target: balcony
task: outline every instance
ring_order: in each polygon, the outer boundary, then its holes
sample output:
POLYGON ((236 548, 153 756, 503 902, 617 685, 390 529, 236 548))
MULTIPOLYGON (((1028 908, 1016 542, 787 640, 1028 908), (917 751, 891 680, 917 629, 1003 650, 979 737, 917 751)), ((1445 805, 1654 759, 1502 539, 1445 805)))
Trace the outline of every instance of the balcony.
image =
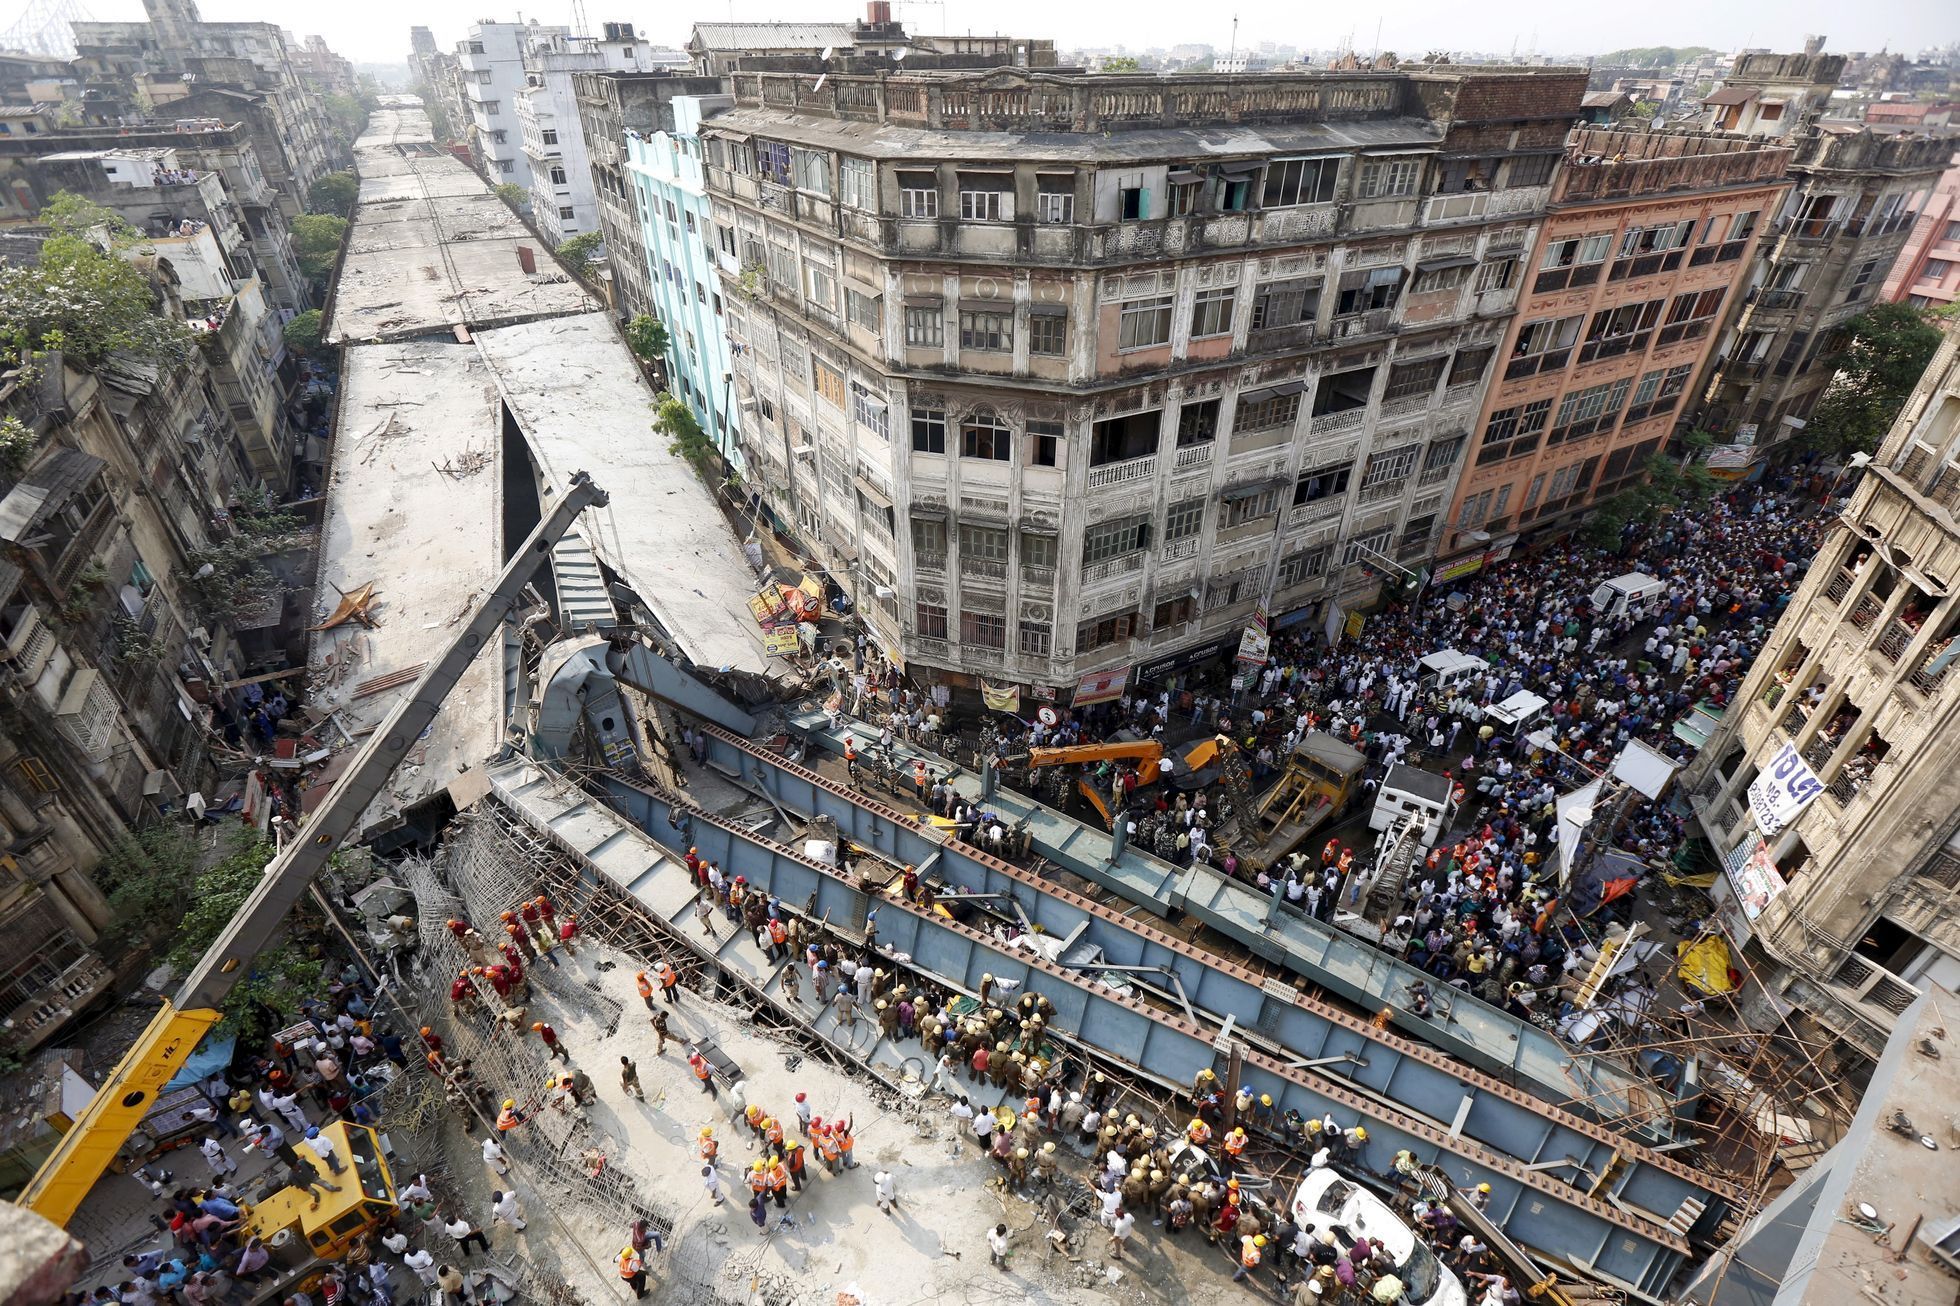
POLYGON ((1782 311, 1798 308, 1803 302, 1804 296, 1799 290, 1766 290, 1757 292, 1754 302, 1759 311, 1782 311))
POLYGON ((1181 471, 1193 468, 1207 466, 1214 460, 1217 442, 1208 440, 1200 443, 1179 447, 1174 456, 1173 471, 1181 471))
POLYGON ((1416 478, 1417 488, 1425 488, 1445 483, 1451 478, 1456 469, 1456 464, 1452 462, 1444 465, 1423 470, 1416 478))
POLYGON ((1366 410, 1366 404, 1351 408, 1312 416, 1310 424, 1310 432, 1315 437, 1358 431, 1363 426, 1366 410))
POLYGON ((992 580, 1005 580, 1007 565, 1005 560, 975 557, 963 554, 960 560, 959 569, 962 576, 992 580))
POLYGON ((1408 480, 1404 478, 1363 486, 1358 495, 1358 504, 1365 505, 1384 502, 1401 497, 1408 484, 1408 480))
POLYGON ((1918 632, 1914 628, 1895 618, 1887 622, 1873 646, 1874 651, 1889 662, 1897 664, 1918 632))
POLYGON ((1056 568, 1023 564, 1020 569, 1021 579, 1024 585, 1051 589, 1056 579, 1056 568))
POLYGON ((1132 552, 1084 567, 1082 574, 1083 586, 1090 586, 1141 570, 1145 555, 1141 552, 1132 552))
POLYGON ((1831 984, 1851 992, 1852 1001, 1876 1007, 1895 1016, 1902 1014, 1920 994, 1917 989, 1875 964, 1855 955, 1846 957, 1832 977, 1831 984))
POLYGON ((1380 308, 1333 318, 1329 330, 1329 338, 1333 340, 1352 340, 1390 333, 1395 329, 1392 308, 1380 308))
POLYGON ((1849 614, 1848 619, 1855 627, 1862 629, 1871 625, 1881 612, 1883 606, 1880 600, 1871 594, 1867 594, 1862 597, 1849 614))
POLYGON ((1288 516, 1288 524, 1292 527, 1299 527, 1336 519, 1342 516, 1346 506, 1346 495, 1339 495, 1298 506, 1292 509, 1288 516))
POLYGON ((1936 672, 1928 670, 1932 663, 1938 660, 1939 654, 1934 654, 1926 659, 1923 665, 1909 674, 1907 681, 1918 691, 1929 696, 1936 693, 1947 678, 1951 670, 1952 662, 1942 664, 1936 672))
POLYGON ((1824 590, 1824 597, 1828 602, 1841 604, 1848 594, 1854 580, 1853 574, 1841 568, 1827 583, 1824 590))
POLYGON ((1149 478, 1154 475, 1157 456, 1153 453, 1146 456, 1090 468, 1087 484, 1090 489, 1149 478))
POLYGON ((1198 537, 1194 537, 1173 541, 1164 545, 1159 552, 1160 559, 1166 562, 1175 561, 1196 556, 1199 545, 1198 537))
POLYGON ((1385 398, 1380 407, 1380 417, 1389 418, 1424 412, 1427 408, 1431 397, 1428 391, 1385 398))
POLYGON ((914 555, 915 569, 920 571, 943 572, 946 566, 946 554, 942 551, 931 552, 915 550, 914 555))

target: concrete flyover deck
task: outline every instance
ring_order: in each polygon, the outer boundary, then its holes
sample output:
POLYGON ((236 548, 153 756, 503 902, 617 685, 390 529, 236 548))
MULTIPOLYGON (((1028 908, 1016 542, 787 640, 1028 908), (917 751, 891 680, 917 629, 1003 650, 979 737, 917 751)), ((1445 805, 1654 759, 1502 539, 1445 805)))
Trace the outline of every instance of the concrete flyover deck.
MULTIPOLYGON (((491 792, 499 802, 674 926, 672 932, 719 965, 727 949, 738 972, 760 979, 766 962, 745 952, 754 943, 710 938, 688 917, 692 887, 687 872, 671 852, 692 843, 725 867, 849 936, 861 934, 870 903, 858 885, 781 845, 712 815, 686 808, 687 832, 669 824, 673 801, 608 774, 587 777, 604 792, 604 803, 539 764, 517 758, 488 768, 491 792)), ((1640 1292, 1659 1297, 1688 1252, 1687 1240, 1673 1227, 1606 1194, 1595 1196, 1541 1167, 1498 1153, 1459 1132, 1359 1087, 1321 1077, 1287 1059, 1256 1048, 1245 1056, 1246 1071, 1270 1091, 1280 1109, 1365 1123, 1370 1135, 1361 1161, 1380 1171, 1399 1148, 1442 1166, 1459 1185, 1492 1184, 1494 1212, 1521 1242, 1547 1248, 1640 1292)), ((958 990, 976 992, 982 973, 1037 988, 1056 1005, 1055 1030, 1148 1079, 1174 1087, 1216 1062, 1217 1030, 1208 1022, 1170 1012, 1012 943, 893 900, 879 903, 878 944, 958 990)), ((872 1057, 903 1057, 905 1048, 871 1049, 872 1057)), ((779 978, 770 974, 762 988, 781 999, 779 978)), ((808 1024, 809 1010, 791 1013, 808 1024)))

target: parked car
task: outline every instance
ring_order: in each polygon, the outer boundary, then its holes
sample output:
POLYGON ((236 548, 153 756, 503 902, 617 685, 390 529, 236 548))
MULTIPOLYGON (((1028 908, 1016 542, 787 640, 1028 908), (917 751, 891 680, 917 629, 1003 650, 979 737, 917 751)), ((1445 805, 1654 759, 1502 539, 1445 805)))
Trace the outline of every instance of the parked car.
POLYGON ((1467 1292, 1461 1281, 1441 1263, 1423 1240, 1375 1193, 1328 1167, 1310 1170, 1295 1191, 1291 1217, 1297 1223, 1323 1229, 1332 1228, 1343 1245, 1350 1245, 1360 1235, 1382 1244, 1404 1286, 1404 1299, 1412 1306, 1467 1306, 1467 1292))

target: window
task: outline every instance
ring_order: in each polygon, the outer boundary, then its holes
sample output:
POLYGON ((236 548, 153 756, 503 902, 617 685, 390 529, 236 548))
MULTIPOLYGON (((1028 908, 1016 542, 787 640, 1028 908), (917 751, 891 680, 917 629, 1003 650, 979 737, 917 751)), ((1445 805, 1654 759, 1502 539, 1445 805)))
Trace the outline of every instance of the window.
POLYGON ((558 132, 554 129, 543 129, 541 132, 542 143, 549 146, 558 144, 558 132))
POLYGON ((806 299, 811 303, 824 309, 834 311, 836 303, 837 285, 831 267, 806 260, 804 267, 806 299))
POLYGON ((961 173, 958 177, 960 189, 960 217, 968 221, 1004 221, 1013 219, 1012 174, 961 173))
POLYGON ((1353 271, 1342 274, 1335 312, 1338 317, 1394 307, 1407 272, 1404 268, 1397 266, 1353 271))
POLYGON ((1026 425, 1030 439, 1029 462, 1035 466, 1054 467, 1058 465, 1059 446, 1064 433, 1064 426, 1061 422, 1029 420, 1026 425))
POLYGON ((1142 549, 1146 546, 1149 533, 1149 518, 1142 515, 1127 518, 1088 527, 1084 533, 1082 562, 1085 568, 1106 560, 1142 549))
POLYGON ((1445 266, 1434 266, 1426 269, 1419 267, 1412 288, 1412 293, 1423 294, 1459 289, 1468 278, 1472 262, 1455 262, 1445 266))
POLYGON ((1170 186, 1170 208, 1172 216, 1188 216, 1195 212, 1202 192, 1202 182, 1198 180, 1189 180, 1181 181, 1173 180, 1170 186))
POLYGON ((1942 239, 1949 242, 1960 242, 1960 220, 1948 222, 1944 232, 1942 239))
POLYGON ((1456 462, 1466 442, 1466 436, 1459 435, 1437 441, 1430 446, 1423 462, 1423 469, 1425 473, 1437 471, 1450 467, 1456 462))
POLYGON ((1156 409, 1097 421, 1092 430, 1090 455, 1092 467, 1154 455, 1159 439, 1160 413, 1156 409))
POLYGON ((1226 174, 1218 179, 1218 210, 1226 212, 1246 211, 1250 207, 1252 192, 1249 175, 1226 174))
POLYGON ((942 566, 947 547, 947 531, 944 520, 913 517, 911 521, 911 535, 915 556, 922 562, 930 561, 930 565, 942 566))
POLYGON ((1376 368, 1364 367, 1324 376, 1315 390, 1311 416, 1319 417, 1366 407, 1370 401, 1376 368))
POLYGON ((1513 187, 1522 187, 1542 185, 1551 179, 1558 155, 1542 154, 1515 158, 1510 161, 1506 184, 1513 187))
POLYGON ((1147 209, 1147 190, 1140 187, 1124 187, 1119 189, 1119 205, 1120 221, 1135 221, 1143 218, 1147 209))
POLYGON ((1694 224, 1691 219, 1650 227, 1629 227, 1621 238, 1619 253, 1621 257, 1671 250, 1685 246, 1691 238, 1694 224))
POLYGON ((575 207, 569 206, 559 206, 558 213, 561 220, 572 220, 575 216, 575 207))
POLYGON ((961 310, 959 314, 960 345, 962 349, 994 351, 1012 351, 1012 312, 961 310))
POLYGON ((1599 232, 1552 241, 1547 246, 1540 273, 1533 286, 1534 293, 1544 293, 1572 287, 1581 287, 1597 283, 1601 274, 1601 266, 1611 251, 1613 232, 1599 232))
POLYGON ((1170 341, 1173 300, 1168 294, 1128 302, 1121 305, 1118 350, 1130 350, 1160 346, 1170 341))
POLYGON ((947 609, 942 605, 921 602, 916 605, 916 618, 917 634, 923 638, 945 639, 947 634, 947 609))
POLYGON ((1020 561, 1024 567, 1037 568, 1053 568, 1056 564, 1059 540, 1056 535, 1022 531, 1019 539, 1020 561))
POLYGON ((1657 344, 1666 345, 1680 340, 1699 338, 1709 331, 1725 297, 1725 290, 1720 287, 1700 292, 1691 292, 1675 297, 1669 307, 1666 321, 1657 337, 1657 344))
POLYGON ((1446 359, 1439 356, 1405 363, 1398 363, 1391 367, 1383 397, 1385 401, 1407 397, 1432 394, 1443 371, 1446 359))
POLYGON ((1012 430, 991 409, 978 409, 961 423, 961 452, 963 457, 987 460, 1009 460, 1012 450, 1012 430))
POLYGON ((1547 446, 1609 430, 1616 424, 1632 382, 1631 377, 1569 393, 1562 397, 1551 431, 1546 441, 1547 446))
POLYGON ((1345 495, 1349 487, 1352 468, 1346 465, 1325 467, 1303 473, 1296 482, 1292 502, 1295 507, 1345 495))
POLYGON ((1246 432, 1291 425, 1297 418, 1300 406, 1300 393, 1276 394, 1269 390, 1257 390, 1241 396, 1238 401, 1234 422, 1234 430, 1246 432))
POLYGON ((900 217, 916 219, 932 219, 937 217, 939 196, 936 175, 932 173, 900 171, 897 175, 900 189, 900 217))
POLYGON ((962 560, 981 560, 1005 563, 1008 557, 1009 539, 1008 532, 1002 528, 963 524, 957 529, 962 560))
POLYGON ((1190 335, 1194 338, 1228 335, 1232 332, 1236 292, 1230 288, 1199 291, 1195 297, 1190 335))
POLYGON ((1405 446, 1377 453, 1371 456, 1367 464, 1362 484, 1364 488, 1402 480, 1413 474, 1421 447, 1415 443, 1405 446))
POLYGON ((813 362, 816 393, 824 400, 841 409, 846 405, 846 388, 843 373, 819 358, 813 362))
POLYGON ((784 143, 757 139, 752 144, 758 172, 763 178, 781 185, 788 186, 792 184, 792 172, 789 147, 784 143))
POLYGON ((1078 625, 1077 646, 1078 652, 1085 652, 1130 639, 1137 631, 1138 613, 1125 613, 1078 625))
POLYGON ((1663 370, 1658 369, 1643 375, 1633 393, 1632 404, 1625 416, 1628 425, 1659 414, 1671 412, 1686 389, 1693 370, 1693 364, 1683 364, 1663 370))
POLYGON ((1523 455, 1536 449, 1549 421, 1552 400, 1548 398, 1526 404, 1513 406, 1493 412, 1485 430, 1475 462, 1481 466, 1523 455))
POLYGON ((1216 399, 1198 401, 1187 401, 1180 407, 1178 420, 1177 445, 1182 447, 1210 442, 1216 439, 1221 400, 1216 399))
POLYGON ((1195 537, 1202 531, 1207 503, 1205 499, 1195 498, 1171 505, 1167 511, 1163 538, 1168 543, 1195 537))
POLYGON ((839 162, 840 200, 848 208, 863 211, 875 211, 877 207, 875 166, 868 160, 844 155, 839 162))
POLYGON ((1452 360, 1447 380, 1448 387, 1473 384, 1480 381, 1495 351, 1493 347, 1459 349, 1452 360))
POLYGON ((549 170, 550 181, 553 186, 568 186, 568 174, 562 166, 552 165, 549 170))
POLYGON ((1362 164, 1356 190, 1356 199, 1367 200, 1412 195, 1416 193, 1422 168, 1421 161, 1416 159, 1366 160, 1362 164))
POLYGON ((1337 157, 1275 160, 1267 166, 1261 200, 1262 208, 1276 208, 1330 202, 1333 198, 1341 160, 1337 157))
POLYGON ((1194 600, 1188 594, 1159 602, 1154 607, 1151 620, 1152 631, 1161 630, 1189 622, 1194 616, 1194 600))
POLYGON ((1526 323, 1519 331, 1505 375, 1508 380, 1564 368, 1570 360, 1571 348, 1576 342, 1583 319, 1582 315, 1559 319, 1542 319, 1526 323))
POLYGON ((943 409, 914 407, 911 411, 912 448, 916 452, 944 455, 946 451, 946 415, 943 409))
POLYGON ((1019 651, 1023 656, 1045 657, 1049 655, 1051 646, 1051 627, 1049 623, 1038 623, 1022 620, 1019 624, 1019 651))
POLYGON ((1480 294, 1508 289, 1514 284, 1519 266, 1519 260, 1507 258, 1484 263, 1479 268, 1474 291, 1480 294))
POLYGON ((1880 266, 1880 260, 1874 259, 1861 264, 1857 270, 1845 296, 1847 302, 1859 299, 1876 277, 1880 266))
POLYGON ((1037 221, 1044 224, 1066 224, 1073 222, 1075 195, 1074 190, 1075 180, 1073 174, 1061 175, 1041 175, 1037 177, 1037 221))
POLYGON ((853 380, 849 385, 852 415, 855 422, 876 434, 881 440, 888 440, 890 435, 888 406, 882 397, 875 394, 866 387, 853 380))
POLYGON ((831 194, 831 183, 828 153, 795 147, 791 151, 792 172, 795 184, 799 189, 827 196, 831 194))
POLYGON ((1323 575, 1331 549, 1324 546, 1282 557, 1278 565, 1275 584, 1277 588, 1284 589, 1323 575))
POLYGON ((1273 330, 1313 323, 1318 316, 1318 298, 1322 284, 1317 278, 1266 283, 1258 287, 1255 296, 1250 327, 1252 331, 1273 330))
POLYGON ((1050 312, 1032 312, 1029 319, 1029 353, 1037 355, 1060 356, 1067 354, 1067 318, 1064 313, 1050 312))
POLYGON ((868 295, 847 287, 845 293, 847 315, 852 323, 874 332, 882 330, 882 317, 880 300, 877 296, 868 295))
POLYGON ((1951 265, 1949 261, 1937 259, 1928 259, 1923 266, 1920 280, 1937 280, 1943 278, 1949 270, 1951 265))
POLYGON ((943 348, 943 334, 944 316, 942 307, 937 303, 929 305, 906 306, 904 310, 905 342, 908 347, 943 348))
POLYGON ((1588 325, 1585 343, 1580 352, 1579 363, 1584 364, 1645 349, 1652 329, 1659 319, 1666 302, 1663 298, 1629 304, 1596 312, 1588 325))
POLYGON ((1367 563, 1377 563, 1390 543, 1393 527, 1384 527, 1378 530, 1348 540, 1343 549, 1341 563, 1344 567, 1358 562, 1367 563))

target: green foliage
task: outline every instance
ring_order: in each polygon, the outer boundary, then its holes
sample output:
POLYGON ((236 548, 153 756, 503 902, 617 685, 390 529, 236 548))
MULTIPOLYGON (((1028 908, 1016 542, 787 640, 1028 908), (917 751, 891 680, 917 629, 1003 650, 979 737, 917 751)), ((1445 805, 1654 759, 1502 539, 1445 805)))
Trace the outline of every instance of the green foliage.
MULTIPOLYGON (((228 851, 220 859, 196 873, 179 916, 167 961, 182 972, 194 967, 262 881, 263 874, 275 851, 272 845, 253 834, 235 834, 228 851)), ((223 1006, 229 1018, 239 1021, 256 1005, 267 1006, 284 1018, 296 1013, 303 998, 318 994, 324 965, 297 942, 285 942, 263 949, 249 964, 249 974, 227 997, 223 1006)))
POLYGON ((0 477, 9 480, 17 479, 32 461, 39 444, 39 436, 15 415, 0 416, 0 477))
POLYGON ((320 348, 323 316, 319 309, 310 309, 289 320, 282 329, 282 337, 287 348, 295 354, 310 355, 320 348))
POLYGON ((86 237, 98 231, 105 231, 112 245, 118 245, 139 239, 139 234, 125 218, 115 211, 86 198, 63 190, 55 193, 41 211, 40 220, 60 235, 86 237))
POLYGON ((750 263, 743 266, 737 278, 738 287, 747 300, 756 300, 761 293, 762 269, 760 263, 750 263))
POLYGON ((662 322, 650 315, 640 314, 629 321, 625 330, 625 338, 632 351, 643 360, 654 361, 666 357, 670 343, 669 336, 662 322))
POLYGON ((292 242, 297 260, 303 272, 310 278, 321 281, 331 274, 349 227, 347 219, 329 214, 307 214, 297 217, 291 224, 292 242))
POLYGON ((349 139, 357 137, 364 126, 376 103, 373 93, 358 96, 341 93, 332 93, 323 97, 323 105, 328 115, 349 139))
POLYGON ((96 867, 92 877, 106 895, 113 919, 105 933, 104 952, 123 951, 152 937, 166 936, 184 912, 201 861, 196 841, 188 829, 181 826, 159 826, 125 834, 96 867))
POLYGON ((1883 439, 1941 342, 1942 334, 1921 311, 1907 304, 1880 304, 1845 324, 1849 342, 1837 360, 1837 374, 1815 405, 1800 439, 1801 446, 1837 457, 1874 450, 1883 439))
POLYGON ((591 275, 602 261, 603 235, 597 232, 588 232, 570 237, 558 246, 556 252, 561 261, 576 275, 582 277, 591 275))
POLYGON ((1137 72, 1140 68, 1139 62, 1135 57, 1123 56, 1107 58, 1103 61, 1098 71, 1105 73, 1118 73, 1137 72))
POLYGON ((1651 119, 1657 116, 1660 107, 1657 101, 1643 99, 1635 102, 1631 107, 1630 112, 1632 118, 1644 120, 1651 119))
POLYGON ((497 185, 494 189, 494 193, 509 206, 520 213, 528 213, 530 209, 530 192, 515 183, 507 182, 497 185))
POLYGON ((358 197, 359 183, 356 174, 350 170, 328 174, 317 179, 308 190, 307 203, 310 212, 328 214, 345 218, 351 217, 358 197))
POLYGON ((1609 549, 1618 543, 1622 529, 1631 521, 1649 520, 1676 509, 1693 509, 1706 504, 1720 486, 1700 458, 1713 441, 1704 433, 1697 431, 1683 440, 1694 453, 1685 467, 1666 455, 1654 454, 1646 463, 1642 482, 1592 506, 1583 532, 1592 543, 1609 549))
POLYGON ((254 608, 271 592, 276 580, 263 564, 264 557, 295 542, 302 521, 294 514, 277 512, 263 491, 255 489, 242 495, 232 514, 233 534, 189 554, 178 576, 200 616, 222 621, 254 608))
POLYGON ((164 642, 153 635, 145 632, 135 619, 119 611, 112 620, 110 627, 111 646, 114 660, 125 668, 150 667, 160 661, 166 650, 164 642))
POLYGON ((1597 56, 1595 64, 1608 67, 1669 68, 1720 52, 1711 47, 1693 46, 1680 47, 1654 46, 1621 49, 1597 56))
POLYGON ((669 451, 686 459, 698 472, 705 471, 714 446, 685 402, 664 390, 656 399, 655 428, 669 437, 669 451))
POLYGON ((159 315, 150 284, 134 266, 73 234, 51 236, 42 246, 39 266, 31 267, 0 263, 0 367, 30 363, 44 351, 61 350, 91 364, 112 353, 128 353, 153 363, 172 364, 188 358, 193 336, 181 322, 159 315))

